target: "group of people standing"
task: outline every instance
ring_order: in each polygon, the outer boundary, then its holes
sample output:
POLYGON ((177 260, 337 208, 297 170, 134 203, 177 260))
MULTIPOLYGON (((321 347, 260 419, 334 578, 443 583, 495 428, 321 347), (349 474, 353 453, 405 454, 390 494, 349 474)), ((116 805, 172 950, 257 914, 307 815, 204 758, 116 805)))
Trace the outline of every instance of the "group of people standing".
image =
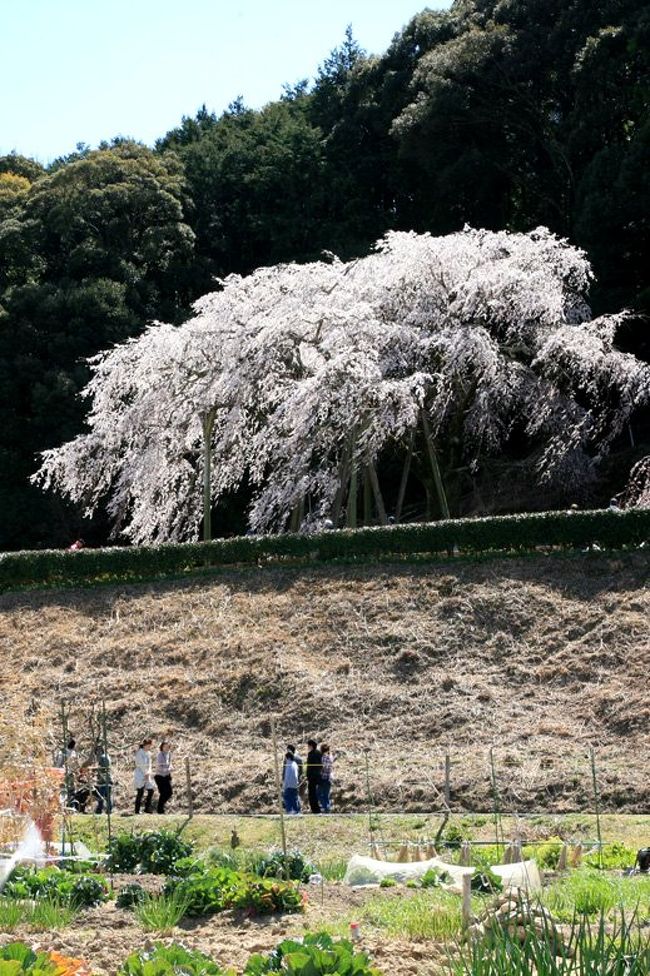
POLYGON ((158 790, 158 798, 156 808, 157 814, 164 814, 166 805, 173 795, 172 780, 172 764, 170 744, 164 740, 160 743, 158 752, 154 763, 152 750, 153 742, 152 738, 146 738, 139 745, 135 755, 134 785, 135 791, 135 814, 140 814, 144 798, 144 814, 153 813, 153 805, 154 789, 158 790))
POLYGON ((110 813, 112 809, 112 790, 113 784, 110 758, 101 742, 97 742, 92 752, 92 758, 82 762, 77 752, 75 739, 70 737, 64 750, 58 752, 54 760, 54 766, 65 769, 64 778, 64 797, 65 805, 84 814, 87 806, 92 797, 96 802, 95 813, 101 814, 105 806, 110 813))
POLYGON ((288 814, 296 815, 301 813, 301 794, 306 783, 309 807, 313 814, 329 813, 331 808, 331 792, 334 758, 328 744, 324 743, 319 748, 316 740, 311 739, 307 741, 308 752, 304 761, 298 754, 294 745, 288 744, 283 767, 282 781, 284 810, 288 814))

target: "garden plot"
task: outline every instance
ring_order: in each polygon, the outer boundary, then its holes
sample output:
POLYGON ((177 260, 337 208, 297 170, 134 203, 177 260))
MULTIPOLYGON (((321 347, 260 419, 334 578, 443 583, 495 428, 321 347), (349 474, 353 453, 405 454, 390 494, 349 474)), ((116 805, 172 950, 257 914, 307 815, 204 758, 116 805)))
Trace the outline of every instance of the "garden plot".
MULTIPOLYGON (((185 973, 218 976, 229 971, 250 976, 279 971, 315 976, 319 973, 396 976, 461 973, 465 976, 509 976, 530 972, 533 963, 540 976, 568 976, 577 957, 599 961, 599 976, 619 974, 622 953, 626 954, 626 976, 647 976, 650 959, 650 876, 625 877, 620 869, 599 870, 588 863, 565 873, 547 869, 547 884, 534 904, 478 885, 472 897, 473 921, 469 937, 463 927, 459 897, 445 890, 434 871, 402 883, 355 890, 341 882, 342 862, 308 860, 295 851, 289 860, 291 879, 282 878, 284 860, 277 852, 216 848, 201 850, 174 831, 116 835, 103 867, 73 861, 70 869, 22 867, 14 871, 0 900, 0 945, 24 944, 57 953, 51 974, 46 960, 35 961, 18 948, 5 950, 21 957, 11 976, 83 976, 88 972, 106 976, 142 976, 151 970, 140 954, 153 954, 156 974, 164 976, 180 966, 185 973), (348 943, 353 922, 360 941, 348 943), (502 968, 506 955, 513 969, 502 968)), ((495 853, 476 847, 473 852, 476 879, 486 878, 485 862, 495 853)), ((543 866, 553 868, 558 844, 550 841, 540 855, 543 866)), ((618 847, 613 856, 621 860, 627 855, 618 847)))

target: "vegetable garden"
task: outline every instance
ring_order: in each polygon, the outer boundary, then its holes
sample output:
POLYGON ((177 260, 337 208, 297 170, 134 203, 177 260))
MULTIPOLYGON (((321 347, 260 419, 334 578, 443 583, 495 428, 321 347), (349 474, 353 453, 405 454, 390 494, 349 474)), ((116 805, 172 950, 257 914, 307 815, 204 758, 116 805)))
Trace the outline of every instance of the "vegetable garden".
MULTIPOLYGON (((471 919, 463 919, 460 896, 449 890, 444 872, 428 870, 418 879, 357 888, 344 884, 345 861, 292 851, 286 861, 280 852, 249 845, 232 848, 199 844, 180 830, 120 830, 93 860, 51 858, 46 865, 16 865, 0 897, 0 976, 85 976, 92 973, 126 976, 225 976, 282 973, 307 976, 329 973, 344 976, 400 976, 416 972, 444 976, 570 976, 646 976, 650 968, 650 874, 628 873, 637 852, 621 843, 606 843, 601 851, 574 853, 573 864, 562 870, 564 839, 549 837, 524 845, 523 857, 535 856, 545 881, 541 892, 502 890, 501 881, 489 868, 503 858, 503 849, 478 843, 471 848, 472 867, 471 919)), ((443 858, 451 865, 463 862, 469 845, 459 843, 458 823, 447 826, 443 858)), ((339 831, 335 817, 327 820, 335 837, 339 831)))

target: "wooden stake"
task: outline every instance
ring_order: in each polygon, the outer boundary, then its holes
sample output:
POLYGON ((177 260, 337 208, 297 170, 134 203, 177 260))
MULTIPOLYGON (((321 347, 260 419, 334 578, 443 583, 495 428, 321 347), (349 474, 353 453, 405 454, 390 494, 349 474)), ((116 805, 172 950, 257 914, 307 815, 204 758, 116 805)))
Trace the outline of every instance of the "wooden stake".
POLYGON ((408 448, 402 472, 395 512, 395 521, 400 523, 410 469, 413 454, 415 435, 415 429, 411 429, 408 448))
POLYGON ((433 442, 432 434, 428 418, 424 409, 421 412, 421 416, 429 460, 433 476, 441 512, 444 519, 450 519, 450 512, 444 486, 436 451, 433 442))
POLYGON ((462 877, 462 920, 463 928, 467 929, 471 922, 472 913, 471 908, 471 875, 467 874, 462 877))
POLYGON ((444 791, 445 801, 448 807, 451 801, 450 792, 451 757, 448 750, 445 757, 445 778, 444 791))
POLYGON ((192 788, 190 762, 189 757, 185 757, 186 792, 187 796, 188 812, 188 817, 191 821, 193 817, 193 801, 192 788))
POLYGON ((275 719, 271 717, 271 727, 274 761, 274 769, 276 790, 277 794, 280 820, 280 826, 284 865, 285 875, 286 880, 289 880, 289 873, 285 827, 284 816, 284 808, 278 756, 277 737, 276 732, 275 719))
POLYGON ((599 794, 597 782, 595 754, 595 750, 591 746, 590 752, 592 776, 594 796, 597 834, 599 847, 598 860, 599 858, 599 869, 603 869, 603 850, 601 829, 599 803, 599 794))

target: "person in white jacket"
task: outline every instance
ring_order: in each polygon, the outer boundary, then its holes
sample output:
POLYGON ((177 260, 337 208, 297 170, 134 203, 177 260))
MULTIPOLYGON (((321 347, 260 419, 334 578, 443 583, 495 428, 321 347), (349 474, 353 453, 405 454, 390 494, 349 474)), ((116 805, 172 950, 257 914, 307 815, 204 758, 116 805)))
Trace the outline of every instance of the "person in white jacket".
POLYGON ((134 786, 136 791, 135 798, 135 815, 139 814, 143 797, 146 791, 144 813, 152 813, 152 803, 155 784, 153 779, 151 746, 153 741, 150 737, 141 742, 135 754, 134 786))

